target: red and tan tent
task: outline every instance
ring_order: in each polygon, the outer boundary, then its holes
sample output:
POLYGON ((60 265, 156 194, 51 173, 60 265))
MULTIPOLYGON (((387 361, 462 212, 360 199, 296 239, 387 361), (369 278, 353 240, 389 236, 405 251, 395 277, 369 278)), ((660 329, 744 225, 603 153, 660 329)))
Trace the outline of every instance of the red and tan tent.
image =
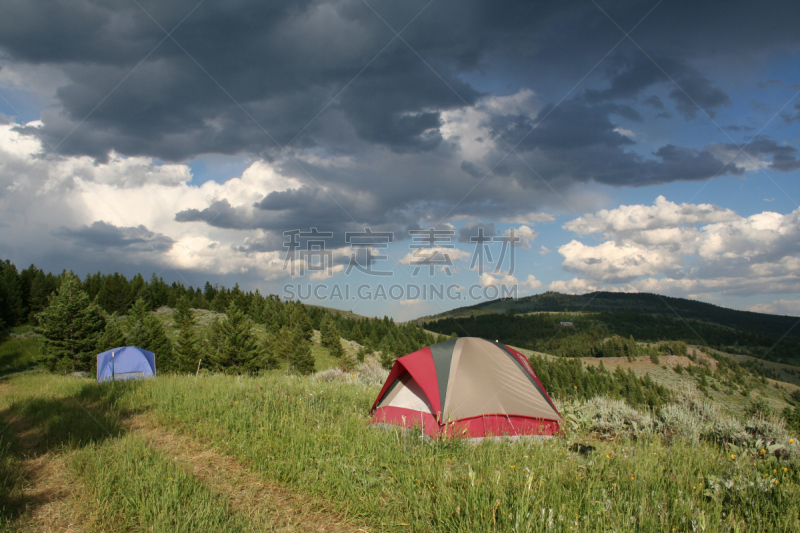
POLYGON ((458 338, 427 347, 397 359, 372 408, 374 423, 385 423, 410 428, 418 428, 431 436, 440 434, 477 438, 493 436, 550 435, 559 433, 561 416, 524 355, 502 344, 479 338, 458 338))

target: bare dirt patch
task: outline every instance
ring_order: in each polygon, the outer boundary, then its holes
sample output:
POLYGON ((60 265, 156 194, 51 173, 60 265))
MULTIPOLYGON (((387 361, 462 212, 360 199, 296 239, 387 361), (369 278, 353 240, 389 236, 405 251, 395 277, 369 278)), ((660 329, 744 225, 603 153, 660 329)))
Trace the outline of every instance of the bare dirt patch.
POLYGON ((140 415, 131 419, 128 424, 129 430, 143 437, 149 445, 167 455, 185 467, 213 491, 226 497, 234 511, 246 517, 258 530, 265 531, 332 533, 362 531, 367 531, 358 524, 343 517, 325 506, 323 501, 295 494, 276 484, 264 480, 256 474, 248 470, 232 458, 217 451, 187 435, 171 432, 157 425, 148 417, 140 415))

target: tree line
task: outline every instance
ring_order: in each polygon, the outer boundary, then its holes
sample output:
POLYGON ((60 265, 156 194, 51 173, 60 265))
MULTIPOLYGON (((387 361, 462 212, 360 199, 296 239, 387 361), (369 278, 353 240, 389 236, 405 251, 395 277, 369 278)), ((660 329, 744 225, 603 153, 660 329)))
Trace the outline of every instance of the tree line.
POLYGON ((33 265, 19 272, 14 264, 7 260, 0 263, 0 325, 5 334, 18 325, 33 324, 43 336, 43 362, 54 371, 89 371, 95 369, 97 353, 125 345, 133 345, 155 352, 158 372, 194 372, 201 358, 205 367, 229 373, 253 373, 276 368, 285 361, 291 370, 305 375, 315 370, 311 342, 314 330, 321 330, 321 343, 347 367, 355 363, 343 349, 340 338, 357 342, 364 347, 355 355, 362 360, 368 353, 379 352, 383 365, 390 367, 394 359, 440 340, 416 325, 395 323, 391 318, 361 318, 298 302, 284 301, 273 295, 264 296, 258 290, 245 292, 237 284, 231 289, 206 283, 202 290, 176 282, 168 284, 154 274, 147 282, 139 273, 130 279, 121 274, 89 274, 82 280, 68 270, 56 275, 44 272, 33 265), (176 339, 171 339, 154 311, 164 306, 172 308, 171 317, 178 331, 176 339), (225 314, 215 319, 204 331, 198 331, 194 309, 206 309, 225 314), (254 324, 264 324, 266 334, 256 335, 254 324))
POLYGON ((612 398, 624 399, 631 406, 641 406, 658 407, 672 400, 674 395, 671 390, 653 381, 648 374, 641 378, 637 377, 630 369, 626 372, 619 367, 612 373, 601 363, 599 366, 585 365, 578 359, 547 359, 533 354, 528 360, 548 393, 557 397, 589 399, 598 396, 606 395, 612 398))
POLYGON ((639 341, 654 343, 668 338, 690 344, 705 345, 723 351, 734 351, 785 362, 795 361, 800 351, 800 341, 787 337, 780 339, 770 334, 744 329, 735 329, 731 327, 693 319, 685 320, 678 318, 630 312, 609 312, 575 313, 557 313, 514 314, 510 313, 486 313, 470 316, 444 318, 425 323, 427 329, 441 333, 455 331, 459 334, 497 339, 505 343, 554 354, 575 357, 606 357, 613 353, 620 356, 653 355, 645 348, 629 350, 624 341, 634 338, 639 341), (563 326, 560 322, 571 322, 573 326, 563 326), (613 337, 611 346, 606 341, 613 337))

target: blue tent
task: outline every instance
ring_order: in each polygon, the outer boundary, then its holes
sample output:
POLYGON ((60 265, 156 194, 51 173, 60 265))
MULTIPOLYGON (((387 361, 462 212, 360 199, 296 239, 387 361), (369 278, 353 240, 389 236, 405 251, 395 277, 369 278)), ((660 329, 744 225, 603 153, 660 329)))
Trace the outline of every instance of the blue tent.
POLYGON ((152 376, 156 376, 155 353, 135 347, 120 347, 98 354, 97 359, 97 382, 109 380, 122 380, 152 376))

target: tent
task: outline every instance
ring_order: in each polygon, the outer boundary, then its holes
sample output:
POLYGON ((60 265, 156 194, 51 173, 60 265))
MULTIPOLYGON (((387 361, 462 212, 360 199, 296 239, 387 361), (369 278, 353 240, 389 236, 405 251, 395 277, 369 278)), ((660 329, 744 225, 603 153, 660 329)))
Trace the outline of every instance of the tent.
POLYGON ((120 347, 98 354, 97 359, 97 382, 109 380, 122 380, 152 376, 156 376, 155 353, 135 347, 120 347))
POLYGON ((371 410, 374 424, 390 424, 409 428, 416 427, 429 436, 442 435, 478 438, 497 436, 552 435, 559 432, 561 416, 524 355, 500 343, 478 338, 458 338, 427 347, 397 359, 371 410))

